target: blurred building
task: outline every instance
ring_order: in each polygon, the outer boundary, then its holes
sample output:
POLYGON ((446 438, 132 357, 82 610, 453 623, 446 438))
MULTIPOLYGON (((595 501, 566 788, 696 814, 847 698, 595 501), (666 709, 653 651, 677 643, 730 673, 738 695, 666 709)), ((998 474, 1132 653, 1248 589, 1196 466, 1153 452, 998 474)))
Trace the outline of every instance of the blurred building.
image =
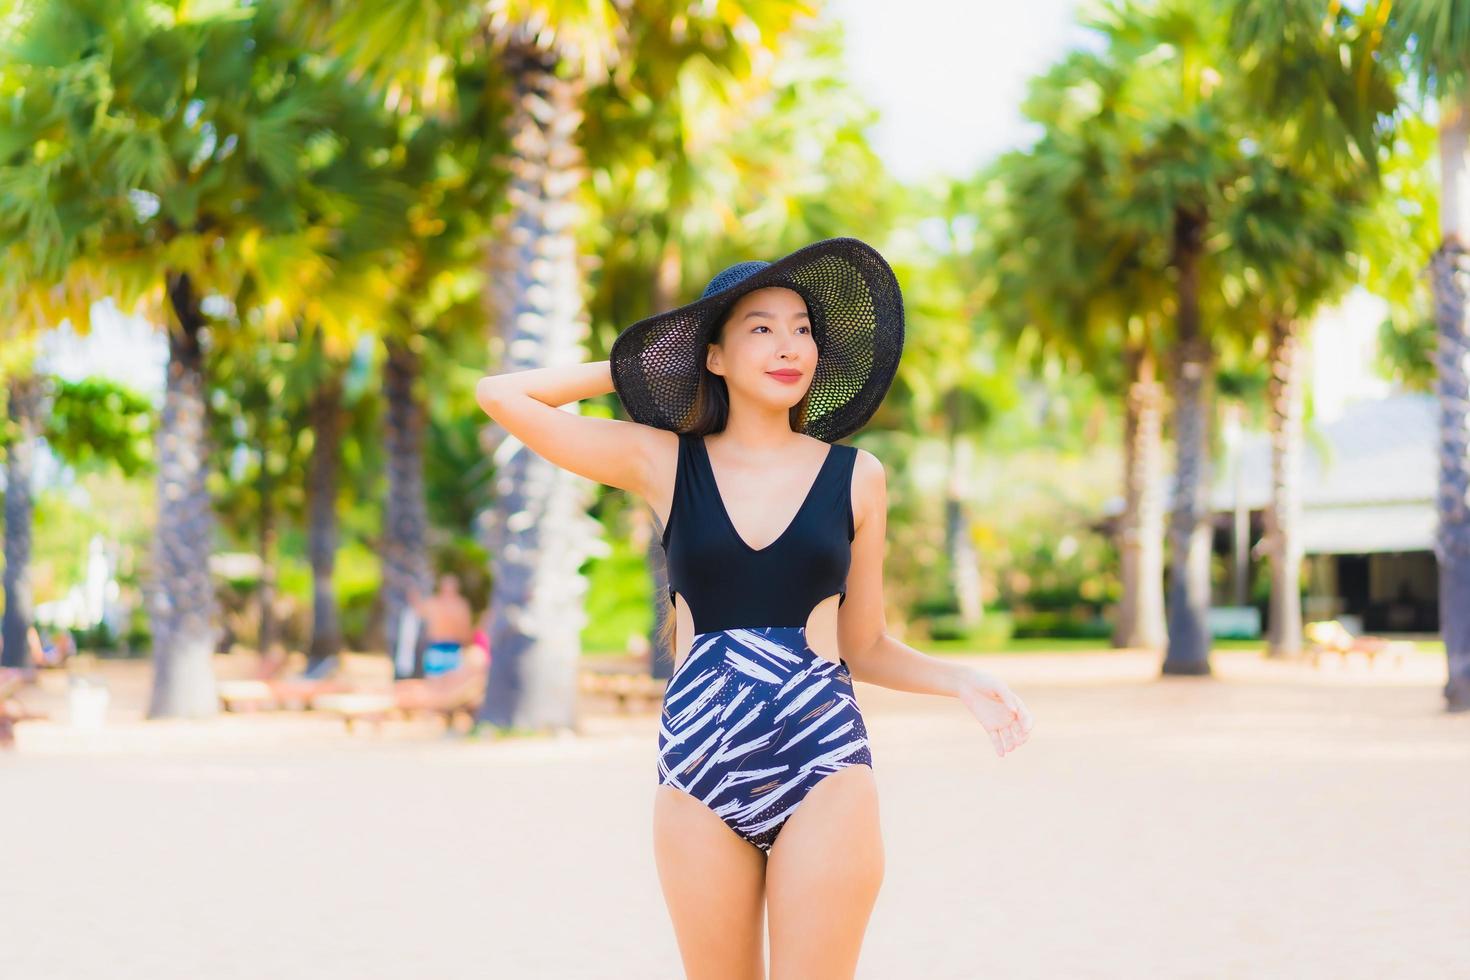
MULTIPOLYGON (((1304 614, 1307 620, 1339 618, 1348 626, 1370 631, 1434 632, 1438 630, 1438 577, 1433 545, 1437 519, 1437 407, 1430 395, 1403 394, 1345 405, 1337 419, 1308 425, 1302 476, 1301 542, 1306 560, 1304 614)), ((1223 466, 1210 497, 1215 517, 1217 552, 1232 555, 1235 508, 1247 512, 1252 552, 1251 575, 1265 578, 1270 572, 1258 547, 1270 498, 1271 457, 1268 436, 1258 433, 1243 440, 1238 450, 1239 484, 1223 466)))
MULTIPOLYGON (((1308 379, 1313 411, 1304 428, 1305 451, 1301 476, 1304 620, 1336 618, 1354 632, 1435 632, 1439 629, 1437 564, 1432 550, 1437 520, 1437 406, 1433 395, 1398 392, 1375 372, 1376 336, 1386 311, 1378 298, 1359 291, 1315 319, 1308 347, 1308 379)), ((1261 547, 1271 486, 1271 448, 1267 432, 1232 435, 1227 424, 1222 457, 1214 461, 1211 500, 1215 552, 1227 573, 1216 580, 1212 606, 1253 605, 1265 623, 1270 568, 1261 547), (1243 551, 1247 557, 1237 577, 1235 557, 1243 551)), ((1124 503, 1120 495, 1110 501, 1096 529, 1112 534, 1124 503)), ((1166 477, 1164 509, 1172 507, 1172 480, 1166 477)), ((1172 470, 1171 446, 1165 468, 1172 470)))

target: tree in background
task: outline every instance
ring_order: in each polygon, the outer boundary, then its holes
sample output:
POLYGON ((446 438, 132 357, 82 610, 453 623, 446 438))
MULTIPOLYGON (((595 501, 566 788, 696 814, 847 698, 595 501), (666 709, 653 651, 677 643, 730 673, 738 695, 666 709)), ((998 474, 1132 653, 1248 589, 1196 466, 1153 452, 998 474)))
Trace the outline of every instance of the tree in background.
POLYGON ((1111 638, 1115 646, 1161 650, 1167 643, 1164 596, 1164 495, 1163 472, 1164 391, 1160 376, 1170 340, 1166 307, 1169 284, 1159 268, 1146 230, 1126 218, 1117 197, 1126 150, 1123 128, 1133 111, 1127 102, 1128 65, 1117 63, 1108 53, 1074 52, 1032 82, 1022 110, 1043 129, 1032 147, 1003 156, 993 167, 994 205, 983 210, 994 241, 978 263, 992 282, 999 322, 1010 343, 1038 374, 1051 365, 1098 378, 1102 388, 1117 391, 1123 412, 1123 506, 1116 532, 1122 590, 1111 638))
POLYGON ((349 204, 360 228, 373 201, 353 200, 326 177, 344 149, 331 126, 358 98, 344 73, 300 48, 278 31, 272 6, 204 7, 154 0, 103 4, 92 0, 55 0, 27 5, 3 55, 6 74, 24 96, 8 103, 8 140, 0 149, 4 244, 31 250, 38 274, 57 282, 89 277, 98 294, 111 291, 125 308, 141 301, 168 315, 169 362, 157 450, 159 515, 148 598, 154 646, 150 717, 212 715, 217 709, 210 656, 216 647, 214 587, 207 562, 215 533, 206 481, 205 344, 211 326, 205 300, 250 295, 253 305, 239 314, 254 329, 273 329, 299 315, 326 323, 372 299, 349 276, 335 281, 327 254, 342 238, 333 221, 349 204), (354 287, 334 293, 333 282, 354 287))
POLYGON ((1392 146, 1393 130, 1377 123, 1397 105, 1394 63, 1385 51, 1382 24, 1383 4, 1371 3, 1357 14, 1336 3, 1281 4, 1250 1, 1229 5, 1231 49, 1238 53, 1247 97, 1261 115, 1281 124, 1259 132, 1249 174, 1228 220, 1235 272, 1228 283, 1241 297, 1242 312, 1264 323, 1268 368, 1268 423, 1272 448, 1271 500, 1266 512, 1265 549, 1270 561, 1271 583, 1267 655, 1292 657, 1300 652, 1302 635, 1300 515, 1306 330, 1312 314, 1326 302, 1340 298, 1361 276, 1357 255, 1382 239, 1374 204, 1380 188, 1380 160, 1392 146))
MULTIPOLYGON (((431 102, 443 93, 446 70, 464 51, 479 51, 495 63, 509 108, 501 119, 510 151, 502 162, 509 175, 504 211, 486 224, 486 282, 491 360, 502 372, 584 360, 588 327, 582 288, 586 271, 578 236, 590 194, 580 133, 588 87, 612 77, 636 86, 632 70, 700 57, 741 61, 773 45, 797 14, 809 12, 803 3, 775 3, 762 6, 758 18, 736 9, 680 12, 671 17, 662 4, 627 11, 597 0, 569 5, 531 1, 489 11, 474 3, 433 8, 408 0, 370 6, 325 1, 302 6, 297 20, 305 30, 392 84, 408 99, 431 102), (644 16, 671 26, 672 48, 629 51, 628 36, 644 16)), ((566 727, 574 723, 576 664, 584 621, 582 565, 600 529, 586 515, 590 485, 507 440, 494 445, 496 504, 485 516, 484 533, 492 563, 491 645, 495 652, 479 720, 500 729, 566 727)))
POLYGON ((1386 29, 1398 41, 1419 88, 1419 99, 1432 98, 1437 114, 1440 183, 1438 209, 1440 241, 1430 263, 1437 334, 1437 395, 1440 405, 1438 520, 1434 549, 1439 568, 1439 610, 1447 660, 1447 678, 1443 691, 1449 711, 1470 710, 1470 307, 1467 303, 1466 277, 1470 272, 1470 145, 1470 23, 1470 3, 1465 0, 1402 0, 1398 3, 1376 5, 1389 17, 1386 29))

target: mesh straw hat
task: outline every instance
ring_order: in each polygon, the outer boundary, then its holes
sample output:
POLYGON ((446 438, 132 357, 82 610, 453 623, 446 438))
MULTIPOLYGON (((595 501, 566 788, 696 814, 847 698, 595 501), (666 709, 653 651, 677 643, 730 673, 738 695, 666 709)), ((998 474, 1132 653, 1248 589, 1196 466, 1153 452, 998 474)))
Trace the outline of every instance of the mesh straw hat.
POLYGON ((804 433, 831 443, 861 429, 880 404, 896 373, 904 338, 904 316, 900 287, 890 266, 874 248, 855 238, 839 237, 817 241, 773 262, 754 260, 737 263, 716 274, 696 301, 633 323, 620 333, 610 349, 612 384, 632 420, 660 428, 683 432, 692 424, 703 368, 706 347, 734 303, 744 294, 763 287, 780 286, 799 292, 806 302, 819 355, 810 385, 804 433))

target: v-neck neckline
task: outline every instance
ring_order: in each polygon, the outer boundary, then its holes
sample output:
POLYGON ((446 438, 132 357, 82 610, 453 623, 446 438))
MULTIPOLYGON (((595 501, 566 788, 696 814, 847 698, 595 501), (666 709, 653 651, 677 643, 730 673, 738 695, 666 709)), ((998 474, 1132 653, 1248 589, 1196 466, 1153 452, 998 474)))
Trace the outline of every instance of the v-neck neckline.
POLYGON ((834 456, 836 444, 830 444, 815 477, 812 481, 796 512, 778 536, 763 548, 755 548, 747 542, 736 527, 724 503, 703 436, 696 437, 706 475, 710 478, 712 494, 726 526, 734 538, 748 553, 761 554, 768 552, 787 537, 797 524, 809 505, 834 456))

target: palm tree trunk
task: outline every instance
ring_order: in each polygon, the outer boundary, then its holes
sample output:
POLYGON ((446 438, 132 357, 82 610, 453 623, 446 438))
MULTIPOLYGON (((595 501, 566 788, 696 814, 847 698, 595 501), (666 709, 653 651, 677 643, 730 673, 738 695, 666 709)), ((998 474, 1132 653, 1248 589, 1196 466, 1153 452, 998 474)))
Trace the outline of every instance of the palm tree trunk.
MULTIPOLYGON (((668 599, 669 588, 667 558, 661 542, 662 529, 650 516, 648 523, 651 530, 646 547, 646 554, 652 577, 653 588, 651 599, 654 611, 649 639, 650 657, 649 672, 655 679, 669 679, 673 674, 673 661, 663 648, 661 637, 668 626, 667 619, 676 614, 668 599)), ((664 312, 675 307, 678 302, 678 293, 682 280, 682 250, 677 242, 666 241, 659 259, 652 284, 651 311, 664 312)))
POLYGON ((961 621, 969 628, 977 627, 983 617, 982 586, 978 556, 974 544, 970 514, 963 492, 970 469, 970 443, 958 434, 956 426, 951 425, 949 439, 949 472, 946 487, 945 512, 945 537, 951 589, 955 597, 961 621))
POLYGON ((342 641, 338 608, 332 579, 338 542, 338 531, 336 501, 342 425, 342 372, 334 368, 312 395, 309 411, 310 424, 314 437, 309 474, 308 550, 313 580, 313 626, 308 655, 311 666, 336 655, 341 651, 342 641))
POLYGON ((262 656, 268 655, 277 641, 278 628, 274 612, 276 585, 276 568, 274 562, 276 538, 276 520, 274 504, 274 479, 269 467, 269 450, 262 445, 259 455, 258 490, 260 501, 259 536, 258 548, 261 565, 261 574, 258 593, 259 618, 258 649, 262 656))
POLYGON ((1210 484, 1210 449, 1209 426, 1212 398, 1213 349, 1202 333, 1199 314, 1199 261, 1202 247, 1203 219, 1183 213, 1176 221, 1176 245, 1179 313, 1175 371, 1175 410, 1176 468, 1173 508, 1170 523, 1170 574, 1167 617, 1167 649, 1162 669, 1164 674, 1210 674, 1208 612, 1211 599, 1210 565, 1212 536, 1208 495, 1210 484))
POLYGON ((209 717, 219 712, 212 658, 216 645, 216 600, 209 564, 214 521, 206 481, 206 462, 209 457, 202 336, 204 318, 188 274, 171 274, 166 282, 170 305, 177 321, 168 331, 169 349, 164 403, 157 439, 157 520, 148 606, 153 640, 153 678, 148 717, 209 717))
POLYGON ((12 440, 7 447, 5 460, 4 547, 5 566, 4 575, 5 610, 0 631, 0 666, 27 669, 32 667, 28 638, 33 619, 31 565, 34 499, 33 494, 34 459, 40 424, 41 381, 33 372, 15 373, 9 381, 8 409, 12 430, 12 440))
POLYGON ((1295 319, 1279 314, 1270 321, 1270 376, 1268 386, 1272 456, 1272 482, 1271 503, 1266 514, 1266 544, 1271 570, 1271 586, 1267 654, 1271 657, 1292 657, 1301 652, 1302 622, 1300 587, 1301 545, 1300 541, 1304 395, 1302 381, 1302 340, 1295 319))
MULTIPOLYGON (((383 384, 386 407, 386 440, 388 475, 388 495, 381 552, 383 572, 383 635, 391 660, 397 648, 397 639, 411 587, 427 594, 432 587, 432 575, 427 550, 428 519, 423 468, 423 433, 426 413, 413 388, 420 372, 419 357, 404 341, 387 336, 383 384)), ((422 650, 426 645, 426 632, 420 629, 414 675, 422 675, 422 650)))
POLYGON ((664 648, 661 639, 669 617, 676 615, 668 599, 668 574, 667 557, 660 538, 662 532, 651 514, 645 514, 642 519, 640 530, 648 536, 645 551, 651 572, 654 589, 653 598, 654 612, 652 632, 649 637, 650 653, 649 672, 652 677, 665 680, 671 677, 673 672, 673 661, 664 648))
POLYGON ((1470 267, 1466 260, 1470 197, 1470 161, 1467 157, 1467 141, 1470 137, 1470 107, 1445 99, 1440 102, 1441 220, 1442 243, 1431 262, 1437 334, 1437 393, 1440 409, 1438 521, 1434 548, 1439 567, 1439 612, 1447 662, 1447 677, 1444 691, 1449 711, 1470 710, 1470 366, 1470 324, 1466 320, 1466 280, 1470 267))
POLYGON ((1166 642, 1163 584, 1164 538, 1164 517, 1161 473, 1162 449, 1163 390, 1156 378, 1156 364, 1151 350, 1137 345, 1125 351, 1129 381, 1125 414, 1124 469, 1125 508, 1120 521, 1118 546, 1121 560, 1122 596, 1112 641, 1114 646, 1161 650, 1166 642))
MULTIPOLYGON (((587 585, 579 566, 593 553, 599 528, 587 514, 592 483, 545 460, 514 440, 505 440, 496 456, 496 505, 481 521, 492 560, 491 643, 494 655, 478 720, 503 729, 576 729, 576 675, 587 585)), ((582 341, 587 332, 575 238, 575 194, 584 174, 577 140, 582 82, 557 77, 557 55, 537 48, 525 27, 507 43, 501 64, 513 87, 509 137, 518 154, 511 164, 510 213, 490 255, 491 313, 501 345, 500 370, 512 371, 585 360, 582 341)))

